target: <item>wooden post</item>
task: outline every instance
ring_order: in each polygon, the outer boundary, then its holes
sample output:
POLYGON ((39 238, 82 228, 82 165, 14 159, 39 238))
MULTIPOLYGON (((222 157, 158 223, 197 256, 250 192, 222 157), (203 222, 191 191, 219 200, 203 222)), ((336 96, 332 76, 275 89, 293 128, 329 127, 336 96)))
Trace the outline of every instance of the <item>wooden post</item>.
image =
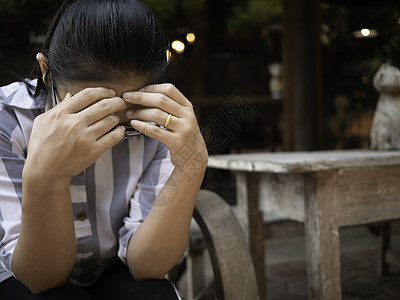
POLYGON ((322 143, 323 128, 321 120, 323 111, 322 111, 320 40, 319 0, 283 0, 283 22, 284 26, 283 37, 283 67, 284 89, 284 149, 289 151, 294 150, 302 151, 315 150, 321 147, 322 143))

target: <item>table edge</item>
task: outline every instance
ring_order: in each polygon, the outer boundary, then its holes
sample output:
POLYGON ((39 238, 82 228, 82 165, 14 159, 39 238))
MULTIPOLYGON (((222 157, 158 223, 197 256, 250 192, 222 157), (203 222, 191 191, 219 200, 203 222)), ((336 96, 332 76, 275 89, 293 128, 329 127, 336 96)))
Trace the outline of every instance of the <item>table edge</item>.
MULTIPOLYGON (((372 167, 380 167, 399 165, 400 167, 400 152, 396 152, 398 155, 391 155, 388 151, 388 155, 384 157, 380 157, 376 156, 355 158, 353 157, 346 159, 328 161, 330 160, 310 162, 284 162, 262 161, 248 160, 242 161, 238 158, 234 159, 229 159, 229 155, 213 155, 208 157, 208 168, 222 169, 234 171, 253 172, 285 173, 301 173, 328 170, 347 168, 372 167)), ((236 158, 241 155, 235 154, 236 158)))

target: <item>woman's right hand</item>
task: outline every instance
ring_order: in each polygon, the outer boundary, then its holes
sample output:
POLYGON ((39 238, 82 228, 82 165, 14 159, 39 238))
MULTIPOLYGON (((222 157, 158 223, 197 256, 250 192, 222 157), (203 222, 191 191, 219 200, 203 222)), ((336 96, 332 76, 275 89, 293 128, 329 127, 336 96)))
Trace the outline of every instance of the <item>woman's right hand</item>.
POLYGON ((126 103, 120 98, 115 96, 115 91, 107 88, 87 88, 73 96, 67 95, 65 101, 35 118, 30 140, 28 154, 24 169, 24 175, 39 175, 38 180, 61 180, 69 182, 72 177, 79 174, 92 164, 107 150, 119 142, 124 137, 124 128, 120 126, 114 128, 119 122, 119 117, 114 113, 126 108, 126 103))

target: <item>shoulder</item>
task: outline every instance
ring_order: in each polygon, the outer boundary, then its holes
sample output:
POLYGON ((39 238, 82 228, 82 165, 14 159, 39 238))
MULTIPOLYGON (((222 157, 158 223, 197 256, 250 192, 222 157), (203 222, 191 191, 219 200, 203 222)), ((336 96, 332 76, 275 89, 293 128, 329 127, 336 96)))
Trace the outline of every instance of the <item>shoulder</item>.
POLYGON ((34 109, 45 109, 46 103, 47 94, 43 93, 36 97, 32 96, 33 92, 32 87, 36 86, 36 80, 28 80, 28 79, 24 82, 15 82, 5 86, 0 87, 0 103, 4 106, 10 106, 16 108, 33 110, 34 109))
POLYGON ((31 97, 28 84, 35 85, 36 81, 28 81, 26 82, 15 82, 6 86, 0 87, 0 121, 0 134, 1 138, 0 142, 3 146, 8 143, 12 143, 15 145, 20 145, 21 148, 26 148, 28 144, 33 123, 35 117, 45 111, 46 95, 41 95, 38 97, 31 97))

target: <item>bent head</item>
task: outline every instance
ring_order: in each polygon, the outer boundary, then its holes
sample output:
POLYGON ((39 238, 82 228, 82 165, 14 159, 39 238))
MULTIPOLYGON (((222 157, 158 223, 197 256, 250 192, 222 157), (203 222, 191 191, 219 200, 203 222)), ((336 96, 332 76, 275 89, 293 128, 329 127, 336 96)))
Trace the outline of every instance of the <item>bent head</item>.
POLYGON ((165 78, 167 63, 166 53, 168 46, 167 40, 160 26, 152 12, 137 0, 67 0, 63 4, 50 25, 42 51, 37 57, 40 65, 40 74, 36 91, 36 96, 42 90, 49 90, 51 83, 55 86, 61 98, 68 92, 74 94, 84 88, 89 87, 102 86, 114 89, 120 97, 124 91, 136 90, 146 85, 162 82, 165 78))

